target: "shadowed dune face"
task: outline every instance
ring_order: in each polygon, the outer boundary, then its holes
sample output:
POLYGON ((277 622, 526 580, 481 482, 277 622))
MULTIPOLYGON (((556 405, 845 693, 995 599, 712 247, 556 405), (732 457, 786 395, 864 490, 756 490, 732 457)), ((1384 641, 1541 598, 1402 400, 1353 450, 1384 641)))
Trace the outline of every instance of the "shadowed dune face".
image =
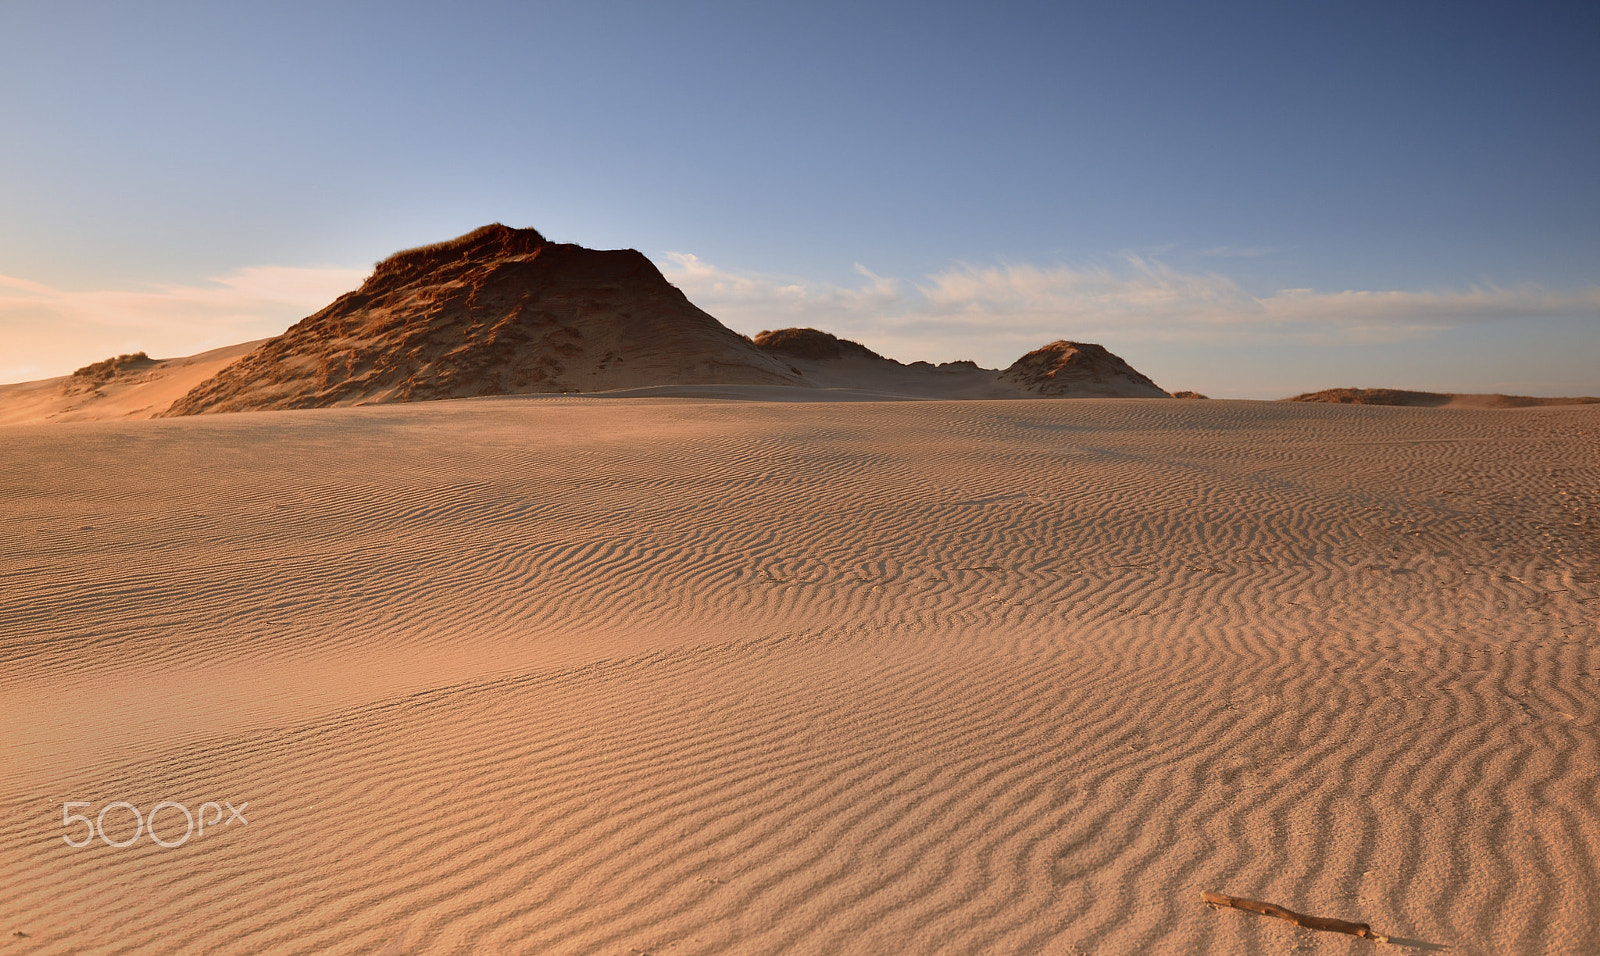
POLYGON ((1240 953, 1368 951, 1368 943, 1200 905, 1203 889, 1257 898, 1467 953, 1600 952, 1600 796, 1600 407, 1454 412, 1281 403, 1092 401, 804 403, 598 399, 547 396, 9 429, 0 448, 0 497, 12 535, 0 553, 0 928, 36 953, 910 953, 1240 953), (62 845, 62 802, 248 801, 249 825, 219 828, 179 849, 62 845))

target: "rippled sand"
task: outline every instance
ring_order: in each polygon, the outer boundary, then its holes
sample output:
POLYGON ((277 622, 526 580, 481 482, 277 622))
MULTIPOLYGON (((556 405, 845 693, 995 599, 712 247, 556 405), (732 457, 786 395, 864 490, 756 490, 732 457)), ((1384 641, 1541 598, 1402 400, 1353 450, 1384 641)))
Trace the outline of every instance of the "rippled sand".
MULTIPOLYGON (((1372 943, 1199 903, 1202 889, 1261 899, 1457 953, 1600 952, 1600 407, 1487 411, 1154 400, 797 403, 648 398, 517 398, 0 430, 0 949, 7 953, 929 953, 1374 952, 1372 943), (218 825, 177 848, 63 844, 62 803, 247 802, 246 824, 218 825)), ((113 840, 133 832, 130 815, 107 816, 113 840)), ((161 833, 181 835, 182 816, 168 811, 161 833)))

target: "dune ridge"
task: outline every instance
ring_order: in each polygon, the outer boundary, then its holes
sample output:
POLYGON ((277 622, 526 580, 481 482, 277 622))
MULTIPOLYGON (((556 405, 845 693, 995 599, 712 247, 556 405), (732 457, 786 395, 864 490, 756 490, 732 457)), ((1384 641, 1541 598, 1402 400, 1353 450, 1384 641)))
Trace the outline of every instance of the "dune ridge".
MULTIPOLYGON (((1045 348, 1060 353, 1054 367, 1023 373, 1029 355, 1004 373, 967 362, 903 364, 816 329, 782 329, 749 340, 693 305, 647 258, 633 249, 604 251, 547 241, 536 229, 515 229, 496 222, 451 240, 400 252, 378 263, 363 285, 269 340, 230 353, 231 362, 208 364, 205 376, 151 372, 137 381, 166 377, 167 407, 74 399, 114 379, 125 384, 139 371, 192 365, 215 355, 157 362, 142 354, 108 358, 61 380, 0 387, 0 423, 182 416, 228 412, 421 401, 511 394, 631 391, 642 388, 770 386, 853 390, 914 398, 1163 397, 1167 394, 1101 346, 1060 341, 1045 348)), ((153 389, 130 389, 147 400, 153 389)))
POLYGON ((567 396, 342 408, 9 430, 0 459, 0 497, 19 536, 0 558, 0 697, 14 708, 0 738, 0 928, 25 952, 410 953, 1352 952, 1368 943, 1200 906, 1202 889, 1266 899, 1461 953, 1572 953, 1598 948, 1600 633, 1600 409, 1453 412, 1284 403, 1091 401, 799 403, 567 396), (62 846, 61 800, 199 801, 248 799, 250 822, 176 849, 62 846), (175 484, 171 463, 202 458, 210 465, 175 484))
POLYGON ((492 224, 452 240, 395 254, 381 262, 363 285, 198 385, 162 413, 162 417, 238 411, 417 401, 505 394, 587 392, 688 385, 777 385, 898 391, 923 397, 1122 396, 1165 397, 1165 393, 1100 346, 1085 345, 1069 352, 1073 375, 998 373, 967 363, 949 363, 929 378, 927 362, 909 367, 817 329, 780 329, 752 342, 696 307, 637 250, 601 251, 548 242, 538 231, 492 224))
POLYGON ((1163 398, 1170 396, 1120 358, 1098 344, 1057 341, 1025 354, 1005 370, 986 369, 969 360, 935 364, 919 361, 908 364, 887 358, 856 342, 817 329, 789 328, 759 333, 752 341, 757 347, 783 359, 808 384, 829 388, 876 391, 888 395, 941 399, 980 399, 1124 397, 1163 398))

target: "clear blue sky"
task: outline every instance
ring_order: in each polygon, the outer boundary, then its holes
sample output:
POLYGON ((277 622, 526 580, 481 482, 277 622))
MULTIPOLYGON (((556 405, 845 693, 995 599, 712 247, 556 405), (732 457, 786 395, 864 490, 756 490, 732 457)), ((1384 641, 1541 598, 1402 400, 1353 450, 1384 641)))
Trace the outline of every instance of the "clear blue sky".
POLYGON ((356 282, 376 258, 494 221, 537 227, 553 240, 645 251, 702 306, 740 331, 800 322, 851 334, 903 360, 971 357, 994 366, 1054 337, 1100 341, 1168 387, 1265 398, 1332 384, 1600 394, 1600 6, 1593 3, 1115 3, 1001 4, 369 3, 91 3, 9 0, 0 18, 0 380, 46 377, 128 347, 169 355, 276 333, 356 282))

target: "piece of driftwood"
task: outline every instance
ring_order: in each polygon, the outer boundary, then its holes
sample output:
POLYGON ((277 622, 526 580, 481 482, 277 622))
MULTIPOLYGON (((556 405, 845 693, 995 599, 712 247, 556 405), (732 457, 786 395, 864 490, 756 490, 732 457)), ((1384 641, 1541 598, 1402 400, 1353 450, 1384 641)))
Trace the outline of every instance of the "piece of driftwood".
POLYGON ((1251 899, 1204 891, 1202 895, 1203 901, 1212 907, 1223 906, 1240 909, 1285 920, 1307 928, 1342 933, 1386 943, 1390 938, 1374 932, 1368 924, 1301 914, 1273 904, 1251 899))

